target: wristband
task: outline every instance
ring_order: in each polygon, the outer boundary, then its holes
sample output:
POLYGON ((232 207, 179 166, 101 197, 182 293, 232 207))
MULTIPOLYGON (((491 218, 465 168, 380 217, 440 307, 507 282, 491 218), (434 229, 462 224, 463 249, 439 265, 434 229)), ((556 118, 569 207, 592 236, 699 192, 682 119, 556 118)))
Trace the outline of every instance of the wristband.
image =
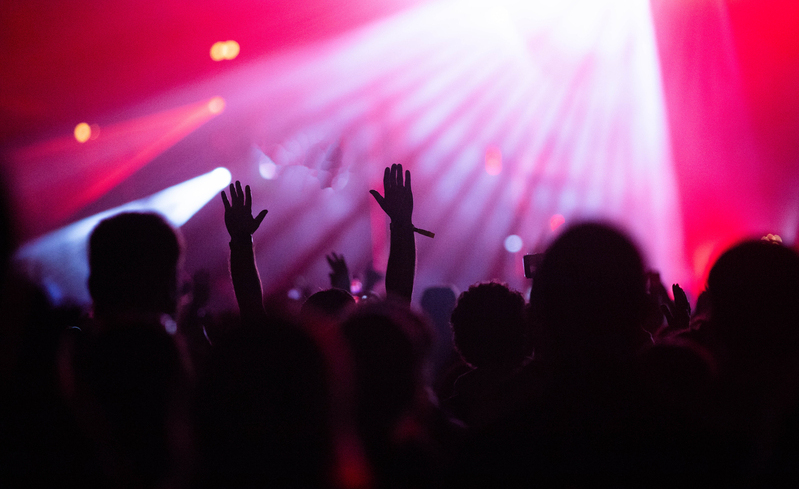
POLYGON ((417 233, 430 238, 435 238, 435 233, 429 231, 414 227, 413 225, 407 226, 397 226, 392 222, 390 225, 390 231, 397 231, 410 230, 417 233))
POLYGON ((253 242, 253 238, 251 234, 245 238, 245 237, 230 238, 229 247, 240 246, 252 246, 253 242))

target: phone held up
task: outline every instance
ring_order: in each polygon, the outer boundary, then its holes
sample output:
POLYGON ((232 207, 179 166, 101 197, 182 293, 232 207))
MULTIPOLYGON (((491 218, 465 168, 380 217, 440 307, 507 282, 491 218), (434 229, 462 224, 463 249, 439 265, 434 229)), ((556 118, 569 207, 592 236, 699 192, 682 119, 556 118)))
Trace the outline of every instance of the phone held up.
POLYGON ((531 279, 534 275, 536 269, 538 265, 542 262, 544 255, 543 253, 538 253, 534 254, 527 254, 523 256, 524 274, 525 278, 531 279))

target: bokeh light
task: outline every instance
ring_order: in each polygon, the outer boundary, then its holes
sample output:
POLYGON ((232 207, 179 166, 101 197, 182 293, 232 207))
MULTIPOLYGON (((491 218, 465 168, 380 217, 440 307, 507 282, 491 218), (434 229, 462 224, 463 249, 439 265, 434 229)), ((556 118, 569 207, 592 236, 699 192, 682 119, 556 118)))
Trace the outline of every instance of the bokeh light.
POLYGON ((92 134, 92 130, 90 124, 83 122, 78 124, 77 124, 74 130, 74 136, 76 140, 80 143, 84 143, 90 139, 92 134))
POLYGON ((520 251, 523 246, 523 241, 521 237, 517 235, 514 234, 507 236, 504 242, 504 246, 507 251, 511 253, 515 253, 520 251))
POLYGON ((220 41, 213 44, 210 50, 210 55, 213 61, 231 60, 236 58, 240 52, 240 46, 236 41, 230 40, 228 41, 220 41))

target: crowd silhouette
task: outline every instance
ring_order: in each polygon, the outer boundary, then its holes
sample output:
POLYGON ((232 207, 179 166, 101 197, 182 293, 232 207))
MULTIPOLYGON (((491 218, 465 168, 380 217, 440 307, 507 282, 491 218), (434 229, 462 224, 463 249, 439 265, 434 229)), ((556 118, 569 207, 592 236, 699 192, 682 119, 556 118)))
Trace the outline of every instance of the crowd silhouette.
MULTIPOLYGON (((193 274, 190 297, 181 299, 182 235, 156 213, 123 213, 101 221, 88 240, 92 313, 51 307, 43 293, 14 275, 9 266, 11 246, 4 246, 0 485, 8 487, 84 486, 146 488, 221 487, 378 488, 642 485, 796 482, 799 465, 799 254, 774 239, 745 241, 730 248, 712 266, 705 289, 693 307, 678 284, 668 292, 659 275, 648 270, 637 247, 624 232, 610 223, 586 222, 569 226, 550 244, 535 272, 529 299, 499 281, 477 282, 459 295, 451 286, 425 289, 419 310, 412 305, 416 267, 416 234, 432 234, 414 227, 411 172, 396 164, 384 170, 383 193, 370 191, 390 221, 390 251, 385 276, 385 298, 371 291, 380 274, 370 269, 367 287, 353 295, 344 255, 328 254, 331 287, 308 296, 302 304, 265 298, 252 241, 268 211, 254 213, 251 189, 237 181, 221 194, 224 222, 230 237, 230 276, 238 305, 236 313, 210 315, 204 310, 212 292, 206 271, 193 274)), ((10 242, 11 230, 5 226, 2 242, 10 242)))

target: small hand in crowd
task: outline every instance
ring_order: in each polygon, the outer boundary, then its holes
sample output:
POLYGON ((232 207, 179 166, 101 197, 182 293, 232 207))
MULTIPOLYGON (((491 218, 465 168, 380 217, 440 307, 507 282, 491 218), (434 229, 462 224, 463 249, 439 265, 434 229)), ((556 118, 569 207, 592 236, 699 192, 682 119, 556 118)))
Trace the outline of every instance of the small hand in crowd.
POLYGON ((678 284, 673 284, 672 288, 674 299, 673 303, 670 301, 660 307, 667 321, 669 328, 672 332, 681 332, 689 329, 691 314, 691 307, 689 302, 685 293, 678 284))
POLYGON ((337 255, 334 251, 331 254, 326 256, 327 261, 331 269, 331 273, 329 274, 332 287, 348 291, 350 290, 350 280, 349 271, 343 255, 337 255))

